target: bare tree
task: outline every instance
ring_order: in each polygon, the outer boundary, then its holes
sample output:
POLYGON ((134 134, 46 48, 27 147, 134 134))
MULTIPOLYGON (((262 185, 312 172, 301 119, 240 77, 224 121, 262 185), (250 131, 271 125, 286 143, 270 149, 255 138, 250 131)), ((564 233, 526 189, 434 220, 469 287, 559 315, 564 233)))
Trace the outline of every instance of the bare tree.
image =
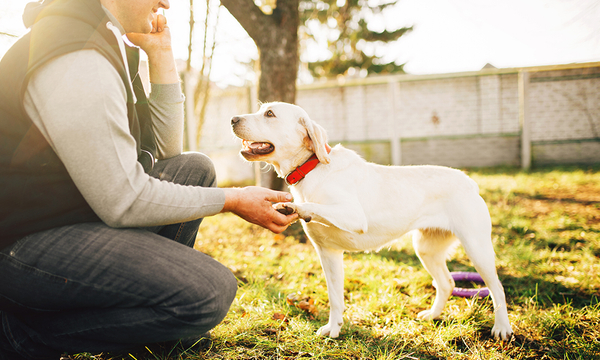
POLYGON ((193 36, 195 24, 194 9, 194 1, 190 0, 190 9, 188 55, 186 63, 186 69, 181 74, 183 91, 186 97, 184 106, 185 116, 184 128, 185 136, 185 147, 189 150, 197 150, 196 134, 197 130, 197 122, 195 118, 193 102, 192 92, 193 84, 196 80, 194 78, 191 64, 192 60, 193 46, 193 36))
POLYGON ((197 137, 196 142, 200 144, 202 129, 205 119, 205 115, 211 89, 210 80, 210 76, 212 68, 212 61, 214 52, 216 45, 216 29, 218 25, 220 5, 217 7, 217 11, 213 34, 212 43, 210 53, 207 53, 208 44, 209 22, 211 10, 210 4, 211 0, 206 0, 206 10, 203 45, 202 56, 202 64, 199 73, 199 77, 194 94, 194 108, 198 125, 197 137))
POLYGON ((189 33, 188 54, 188 58, 186 62, 186 71, 190 72, 192 68, 191 65, 192 57, 193 45, 192 47, 193 41, 193 35, 195 23, 194 12, 194 0, 190 0, 190 18, 189 33))
POLYGON ((219 5, 217 9, 216 22, 213 26, 215 30, 212 32, 211 47, 210 53, 206 52, 209 46, 209 26, 211 11, 211 0, 206 0, 206 11, 204 21, 204 33, 202 45, 202 63, 201 68, 197 74, 192 67, 194 36, 195 23, 194 8, 194 0, 190 0, 190 20, 188 52, 188 58, 186 62, 186 69, 182 75, 184 92, 186 96, 185 110, 186 116, 185 127, 187 148, 190 150, 198 150, 201 137, 202 126, 204 122, 206 108, 210 95, 210 76, 212 65, 212 58, 216 44, 216 28, 218 24, 218 13, 219 5))

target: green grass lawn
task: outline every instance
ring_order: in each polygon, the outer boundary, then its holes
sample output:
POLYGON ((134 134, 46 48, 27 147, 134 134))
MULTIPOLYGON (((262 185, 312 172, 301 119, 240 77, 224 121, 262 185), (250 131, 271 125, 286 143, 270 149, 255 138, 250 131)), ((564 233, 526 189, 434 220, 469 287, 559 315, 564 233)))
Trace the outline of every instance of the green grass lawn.
MULTIPOLYGON (((510 319, 515 333, 511 340, 503 342, 490 337, 493 320, 491 299, 470 299, 451 297, 440 319, 433 322, 416 321, 416 313, 430 307, 435 293, 430 277, 415 255, 409 238, 403 238, 378 252, 345 254, 345 293, 346 303, 345 322, 339 339, 315 336, 315 331, 327 322, 329 309, 325 280, 316 254, 297 223, 280 236, 246 223, 232 215, 221 215, 205 220, 201 228, 196 247, 228 266, 239 279, 239 290, 228 316, 212 333, 214 341, 212 348, 203 353, 177 355, 147 354, 146 359, 288 359, 311 358, 340 359, 600 359, 600 168, 548 168, 525 172, 510 168, 469 170, 468 174, 479 183, 482 195, 488 204, 493 222, 493 240, 496 251, 498 272, 506 292, 510 319)), ((475 271, 460 246, 448 264, 451 271, 475 271)))

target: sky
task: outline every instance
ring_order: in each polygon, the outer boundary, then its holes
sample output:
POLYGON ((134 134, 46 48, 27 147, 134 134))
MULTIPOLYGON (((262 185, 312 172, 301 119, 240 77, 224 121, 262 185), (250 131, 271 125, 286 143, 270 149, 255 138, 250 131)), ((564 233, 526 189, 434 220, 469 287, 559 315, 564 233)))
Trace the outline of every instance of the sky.
MULTIPOLYGON (((414 30, 393 43, 377 51, 387 60, 405 64, 405 70, 412 74, 436 74, 479 70, 488 63, 498 68, 522 67, 600 61, 600 0, 399 0, 397 4, 383 15, 370 19, 369 26, 374 30, 392 30, 404 26, 413 26, 414 30)), ((221 8, 216 29, 216 45, 211 79, 222 85, 241 85, 246 81, 251 81, 254 75, 243 63, 259 57, 253 42, 238 23, 225 9, 221 8)), ((189 33, 189 0, 171 0, 171 9, 165 11, 172 33, 175 58, 186 59, 189 33)), ((27 32, 21 21, 23 7, 31 0, 0 0, 0 31, 20 36, 27 32)), ((205 2, 196 1, 196 29, 192 64, 199 67, 202 47, 204 8, 205 2)), ((302 55, 302 60, 322 58, 326 54, 317 47, 301 44, 309 52, 302 55)), ((0 57, 17 38, 0 36, 0 57)), ((215 27, 217 11, 214 7, 209 25, 210 30, 215 27)))

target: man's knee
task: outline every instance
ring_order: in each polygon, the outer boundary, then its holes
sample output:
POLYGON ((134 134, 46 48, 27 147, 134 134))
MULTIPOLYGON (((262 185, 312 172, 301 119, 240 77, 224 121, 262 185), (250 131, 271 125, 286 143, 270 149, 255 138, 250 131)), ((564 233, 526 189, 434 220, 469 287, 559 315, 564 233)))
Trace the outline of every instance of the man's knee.
POLYGON ((196 152, 189 152, 182 155, 188 157, 187 164, 198 173, 203 175, 199 180, 198 186, 210 187, 214 187, 217 185, 216 172, 214 164, 212 160, 206 155, 202 153, 196 152))
POLYGON ((180 293, 183 297, 182 301, 175 307, 178 319, 190 325, 192 330, 198 334, 205 332, 213 328, 221 322, 227 314, 235 298, 237 290, 237 280, 231 271, 223 265, 217 263, 217 265, 209 265, 210 270, 196 277, 192 276, 188 277, 190 283, 187 291, 180 293))
POLYGON ((217 325, 224 319, 228 312, 235 298, 237 291, 237 280, 231 271, 227 270, 227 273, 223 276, 223 280, 219 289, 219 294, 216 298, 217 303, 216 310, 214 318, 215 323, 214 323, 213 327, 217 325))
POLYGON ((155 166, 150 175, 160 179, 183 185, 199 186, 206 187, 215 187, 217 183, 215 167, 211 159, 204 154, 196 152, 188 152, 169 159, 160 160, 155 166))

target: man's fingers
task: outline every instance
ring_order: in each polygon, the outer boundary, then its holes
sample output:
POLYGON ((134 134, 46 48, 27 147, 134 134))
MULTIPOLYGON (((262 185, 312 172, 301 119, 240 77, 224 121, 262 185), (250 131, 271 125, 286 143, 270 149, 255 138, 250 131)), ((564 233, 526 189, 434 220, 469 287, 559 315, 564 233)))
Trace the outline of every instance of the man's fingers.
POLYGON ((163 15, 162 14, 158 14, 157 19, 157 27, 159 32, 164 30, 165 25, 166 27, 167 22, 167 18, 163 15))
POLYGON ((297 214, 293 214, 291 215, 285 216, 284 215, 285 219, 284 221, 280 223, 279 221, 273 221, 271 227, 270 225, 268 229, 273 232, 278 234, 284 231, 288 228, 290 224, 297 220, 298 216, 297 214))
MULTIPOLYGON (((292 223, 298 219, 298 214, 285 211, 281 211, 273 208, 274 212, 272 220, 273 224, 280 228, 270 229, 270 230, 276 233, 279 233, 283 231, 292 223)), ((270 193, 267 199, 272 202, 278 203, 283 202, 290 202, 294 199, 290 193, 278 191, 274 191, 270 190, 270 193)))
POLYGON ((167 20, 165 16, 161 14, 155 14, 153 15, 152 28, 152 32, 162 32, 167 24, 167 20))
POLYGON ((275 211, 274 214, 273 220, 272 220, 275 224, 283 226, 287 226, 299 218, 297 213, 287 214, 280 213, 279 211, 275 211))
POLYGON ((273 216, 271 220, 273 227, 268 229, 276 233, 279 233, 283 231, 293 222, 297 221, 298 217, 298 213, 284 214, 276 210, 277 211, 273 211, 273 216))

